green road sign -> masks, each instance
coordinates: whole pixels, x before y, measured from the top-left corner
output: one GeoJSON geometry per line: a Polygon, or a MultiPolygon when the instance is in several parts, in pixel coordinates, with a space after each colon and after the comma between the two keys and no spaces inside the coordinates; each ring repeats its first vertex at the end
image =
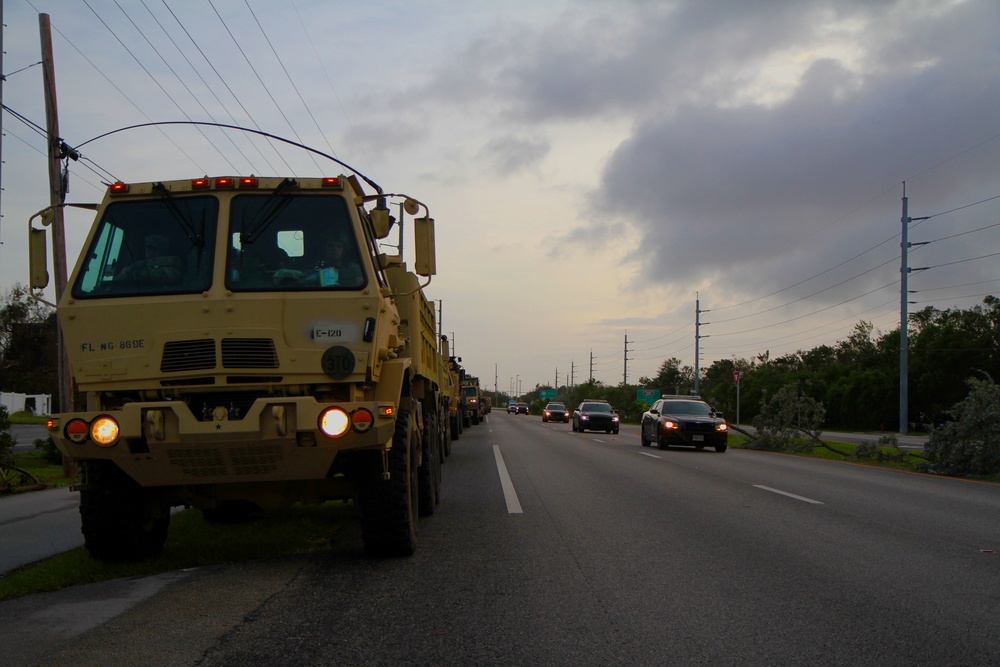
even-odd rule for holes
{"type": "Polygon", "coordinates": [[[558,393],[557,389],[540,389],[540,396],[541,400],[550,400],[556,398],[558,393]]]}
{"type": "Polygon", "coordinates": [[[652,403],[659,399],[661,395],[661,391],[658,389],[639,389],[637,392],[637,401],[644,402],[648,405],[652,405],[652,403]]]}

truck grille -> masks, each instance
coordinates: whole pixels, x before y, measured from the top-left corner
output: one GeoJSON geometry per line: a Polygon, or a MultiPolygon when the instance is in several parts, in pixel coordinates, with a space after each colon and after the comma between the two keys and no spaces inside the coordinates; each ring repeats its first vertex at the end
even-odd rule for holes
{"type": "Polygon", "coordinates": [[[223,367],[228,369],[237,368],[278,368],[279,364],[274,341],[266,338],[228,338],[222,340],[221,346],[223,367]]]}
{"type": "MultiPolygon", "coordinates": [[[[215,339],[199,339],[197,340],[172,341],[165,343],[160,368],[160,372],[188,372],[198,370],[215,369],[218,363],[215,339]]],[[[267,338],[226,338],[221,341],[222,364],[225,369],[260,368],[279,368],[279,363],[274,341],[267,338]]]]}
{"type": "Polygon", "coordinates": [[[216,367],[216,358],[215,341],[211,339],[198,339],[200,340],[173,341],[167,342],[164,346],[160,369],[161,372],[173,372],[212,369],[216,367]]]}
{"type": "Polygon", "coordinates": [[[275,472],[282,460],[281,446],[275,445],[258,445],[232,448],[168,449],[167,454],[170,463],[179,466],[185,476],[200,478],[234,476],[263,475],[275,472]]]}

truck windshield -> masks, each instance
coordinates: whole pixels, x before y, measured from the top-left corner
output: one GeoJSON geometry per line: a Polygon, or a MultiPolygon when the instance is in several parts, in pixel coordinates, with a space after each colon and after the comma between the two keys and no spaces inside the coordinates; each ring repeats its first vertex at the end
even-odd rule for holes
{"type": "Polygon", "coordinates": [[[359,247],[345,200],[340,196],[293,193],[287,194],[266,194],[240,195],[233,198],[229,225],[226,277],[226,287],[233,291],[268,291],[359,290],[364,288],[368,279],[360,259],[359,247]]]}
{"type": "Polygon", "coordinates": [[[199,196],[114,202],[106,208],[89,248],[81,260],[82,265],[72,289],[75,298],[117,297],[150,294],[203,292],[210,287],[218,202],[214,196],[199,196]]]}

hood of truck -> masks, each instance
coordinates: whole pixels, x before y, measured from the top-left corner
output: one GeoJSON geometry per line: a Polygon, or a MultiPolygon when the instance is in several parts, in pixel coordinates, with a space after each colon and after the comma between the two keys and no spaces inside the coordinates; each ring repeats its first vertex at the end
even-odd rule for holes
{"type": "Polygon", "coordinates": [[[72,371],[81,391],[144,389],[206,385],[291,384],[338,381],[361,382],[379,375],[388,333],[378,331],[380,321],[386,324],[395,315],[384,310],[377,295],[362,293],[338,294],[229,294],[218,296],[206,294],[117,299],[67,300],[59,307],[59,318],[72,371]],[[367,327],[371,340],[364,340],[367,327]]]}

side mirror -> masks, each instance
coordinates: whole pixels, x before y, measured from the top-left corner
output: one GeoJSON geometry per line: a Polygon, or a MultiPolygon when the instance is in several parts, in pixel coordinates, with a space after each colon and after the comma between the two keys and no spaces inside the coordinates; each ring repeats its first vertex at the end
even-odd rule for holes
{"type": "Polygon", "coordinates": [[[436,274],[436,253],[435,240],[434,219],[429,217],[414,218],[415,256],[415,265],[414,269],[417,274],[423,276],[431,276],[436,274]]]}
{"type": "Polygon", "coordinates": [[[48,286],[49,280],[49,275],[47,270],[46,239],[46,231],[42,229],[29,228],[29,257],[30,287],[33,289],[42,289],[48,286]]]}

